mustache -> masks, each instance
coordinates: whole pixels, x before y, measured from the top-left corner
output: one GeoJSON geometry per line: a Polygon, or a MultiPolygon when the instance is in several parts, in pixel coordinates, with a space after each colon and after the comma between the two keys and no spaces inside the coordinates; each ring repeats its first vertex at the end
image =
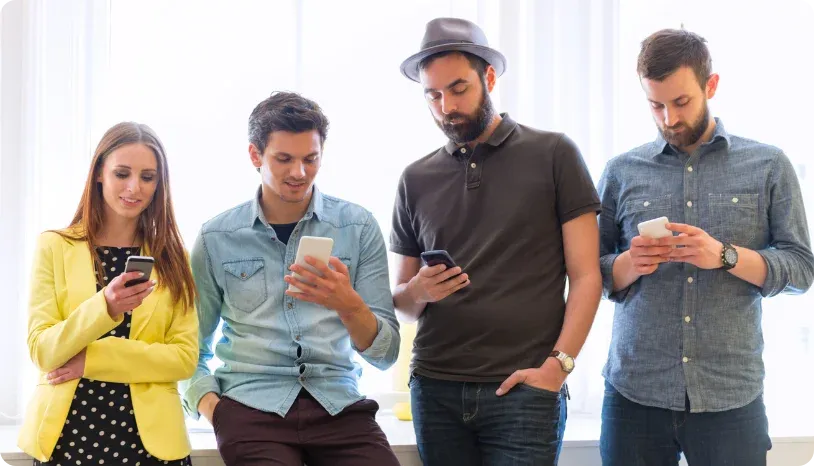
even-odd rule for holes
{"type": "Polygon", "coordinates": [[[671,127],[669,127],[664,128],[668,131],[672,131],[674,132],[683,129],[688,129],[689,127],[685,124],[682,123],[671,127]]]}
{"type": "Polygon", "coordinates": [[[468,120],[467,116],[456,112],[457,113],[452,113],[444,117],[444,123],[446,124],[450,124],[452,120],[456,119],[460,119],[466,121],[468,120]]]}

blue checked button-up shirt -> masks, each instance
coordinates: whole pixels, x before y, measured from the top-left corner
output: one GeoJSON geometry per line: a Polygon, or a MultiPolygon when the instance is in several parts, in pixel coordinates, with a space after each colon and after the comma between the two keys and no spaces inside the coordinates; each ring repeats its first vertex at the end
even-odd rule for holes
{"type": "Polygon", "coordinates": [[[601,259],[605,296],[616,303],[609,356],[603,375],[625,397],[642,405],[684,411],[687,395],[692,412],[713,412],[740,408],[757,398],[763,391],[764,366],[762,359],[761,299],[783,292],[802,293],[809,288],[814,278],[814,263],[800,187],[793,166],[780,149],[728,134],[718,119],[713,138],[690,155],[679,152],[661,138],[615,158],[609,162],[598,186],[603,206],[600,217],[601,259]],[[764,287],[757,287],[721,269],[703,270],[689,264],[662,263],[656,272],[615,293],[612,288],[612,268],[617,255],[629,249],[632,238],[638,235],[637,223],[666,215],[670,221],[697,226],[718,240],[757,251],[769,267],[764,287]]]}
{"type": "Polygon", "coordinates": [[[386,248],[379,226],[370,212],[356,205],[322,194],[315,187],[311,205],[284,245],[264,217],[257,198],[223,213],[203,225],[191,254],[192,270],[199,294],[200,357],[196,374],[182,385],[184,410],[197,420],[199,400],[208,392],[231,398],[247,406],[285,416],[303,386],[331,415],[364,398],[356,388],[362,369],[354,360],[355,348],[346,329],[335,311],[286,296],[284,292],[288,285],[283,280],[295,258],[300,236],[318,236],[334,238],[332,254],[348,266],[353,286],[373,312],[378,322],[378,333],[371,346],[359,354],[376,368],[386,369],[396,361],[400,344],[399,327],[394,311],[390,287],[386,248]],[[214,354],[224,363],[211,374],[207,364],[214,354]],[[215,343],[213,334],[222,320],[222,337],[215,343]]]}

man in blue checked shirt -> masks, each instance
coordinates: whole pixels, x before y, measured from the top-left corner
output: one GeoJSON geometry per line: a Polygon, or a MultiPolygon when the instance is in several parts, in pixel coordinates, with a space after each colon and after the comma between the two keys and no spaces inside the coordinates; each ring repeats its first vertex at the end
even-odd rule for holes
{"type": "Polygon", "coordinates": [[[354,352],[379,369],[389,368],[397,358],[400,339],[392,301],[385,244],[379,226],[370,212],[356,205],[321,193],[314,184],[321,162],[329,122],[317,104],[296,94],[279,92],[257,105],[249,119],[249,155],[263,182],[254,198],[204,223],[191,254],[192,269],[199,295],[200,359],[195,376],[183,384],[185,410],[194,418],[204,415],[214,426],[219,451],[227,465],[380,465],[398,465],[386,437],[375,420],[378,404],[361,396],[356,386],[362,370],[354,360],[354,352]],[[329,237],[335,241],[328,265],[310,259],[322,276],[318,276],[293,263],[301,236],[329,237]],[[211,373],[207,364],[215,354],[224,364],[211,373]],[[222,338],[215,343],[214,332],[222,321],[222,338]],[[293,271],[304,277],[305,282],[290,277],[293,271]],[[296,286],[301,292],[287,291],[289,284],[296,286]]]}
{"type": "Polygon", "coordinates": [[[762,394],[764,373],[762,357],[761,299],[783,293],[804,293],[814,281],[814,263],[800,187],[791,162],[780,149],[729,134],[720,119],[711,117],[707,101],[715,95],[720,77],[712,72],[710,55],[704,39],[686,30],[660,30],[643,41],[638,61],[638,73],[660,135],[656,140],[610,160],[598,186],[603,206],[600,221],[602,274],[606,296],[616,303],[609,358],[604,370],[606,386],[602,416],[601,453],[604,466],[677,465],[682,452],[690,465],[764,465],[771,445],[762,394]],[[638,236],[638,223],[666,215],[673,236],[657,239],[638,236]]]}

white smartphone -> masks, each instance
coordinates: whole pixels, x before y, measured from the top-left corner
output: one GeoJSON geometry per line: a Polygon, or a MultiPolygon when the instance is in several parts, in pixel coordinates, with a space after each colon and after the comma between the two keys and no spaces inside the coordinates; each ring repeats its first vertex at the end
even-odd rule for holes
{"type": "MultiPolygon", "coordinates": [[[[331,256],[332,247],[334,242],[332,238],[322,237],[304,236],[300,238],[296,256],[295,263],[304,267],[308,270],[318,275],[321,275],[315,268],[305,262],[305,256],[310,256],[326,264],[327,265],[331,256]]],[[[294,286],[289,284],[289,290],[295,292],[301,292],[301,290],[294,286]]],[[[298,274],[294,273],[293,276],[302,281],[306,281],[298,274]]]]}
{"type": "Polygon", "coordinates": [[[655,219],[649,220],[638,224],[639,236],[656,239],[673,236],[673,232],[672,232],[666,228],[666,224],[669,222],[667,217],[660,217],[655,219]]]}
{"type": "Polygon", "coordinates": [[[123,286],[128,287],[143,283],[149,280],[151,275],[154,263],[154,258],[147,256],[128,256],[126,261],[124,273],[133,272],[138,271],[144,273],[144,276],[140,278],[129,280],[123,286]]]}

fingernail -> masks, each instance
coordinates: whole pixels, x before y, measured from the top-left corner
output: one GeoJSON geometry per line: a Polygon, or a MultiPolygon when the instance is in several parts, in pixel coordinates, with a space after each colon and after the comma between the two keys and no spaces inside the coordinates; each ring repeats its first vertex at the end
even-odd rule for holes
{"type": "Polygon", "coordinates": [[[139,272],[139,278],[143,277],[145,274],[143,272],[139,272]]]}
{"type": "Polygon", "coordinates": [[[499,396],[503,395],[504,392],[503,391],[500,387],[498,390],[497,388],[496,395],[499,396]]]}
{"type": "Polygon", "coordinates": [[[157,283],[157,281],[153,280],[151,282],[154,287],[157,283]]]}

